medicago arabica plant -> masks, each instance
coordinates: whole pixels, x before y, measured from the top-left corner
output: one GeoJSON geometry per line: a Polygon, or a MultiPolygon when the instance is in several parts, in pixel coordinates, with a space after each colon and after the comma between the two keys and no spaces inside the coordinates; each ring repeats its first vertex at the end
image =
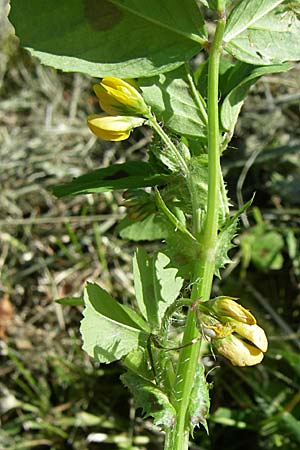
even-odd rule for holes
{"type": "Polygon", "coordinates": [[[84,350],[98,362],[107,363],[121,359],[126,370],[121,379],[132,392],[137,406],[165,432],[165,450],[185,450],[195,427],[201,424],[206,430],[209,411],[209,391],[202,359],[203,351],[221,355],[237,366],[251,366],[261,362],[268,346],[266,335],[252,314],[230,295],[212,298],[211,291],[214,276],[221,277],[220,269],[231,263],[228,254],[238,229],[239,216],[250,206],[251,200],[232,215],[219,160],[231,140],[240,110],[251,86],[263,75],[290,70],[292,61],[300,59],[299,32],[299,1],[269,0],[98,0],[64,0],[58,4],[55,0],[12,0],[10,18],[23,45],[43,63],[66,71],[83,72],[99,79],[93,88],[99,101],[99,113],[87,117],[87,125],[101,140],[116,141],[126,140],[134,129],[143,125],[153,128],[153,141],[148,148],[148,161],[130,161],[95,170],[53,190],[58,197],[95,192],[123,190],[127,216],[119,226],[120,237],[137,241],[157,241],[157,250],[149,255],[141,246],[136,249],[133,261],[133,272],[136,301],[134,307],[125,306],[97,284],[87,283],[84,292],[84,308],[81,329],[84,350]],[[184,333],[174,319],[185,317],[184,333]],[[208,23],[203,18],[213,16],[213,20],[208,23]]]}

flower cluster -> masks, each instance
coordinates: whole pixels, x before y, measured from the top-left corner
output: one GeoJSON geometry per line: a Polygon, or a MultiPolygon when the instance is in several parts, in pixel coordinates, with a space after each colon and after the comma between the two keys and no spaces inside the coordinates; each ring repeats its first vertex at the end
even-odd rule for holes
{"type": "Polygon", "coordinates": [[[205,314],[201,315],[201,322],[205,335],[212,339],[213,346],[220,354],[230,360],[233,365],[240,366],[251,366],[261,362],[268,347],[268,342],[264,330],[256,324],[256,319],[250,312],[238,303],[235,298],[223,296],[220,296],[203,304],[204,308],[205,314]]]}
{"type": "Polygon", "coordinates": [[[149,111],[147,106],[139,92],[133,85],[128,82],[115,77],[104,77],[100,83],[93,87],[99,101],[100,106],[104,112],[103,114],[97,114],[89,115],[87,119],[87,123],[91,131],[97,136],[102,139],[110,141],[119,141],[127,139],[133,129],[140,126],[144,123],[149,111]]]}

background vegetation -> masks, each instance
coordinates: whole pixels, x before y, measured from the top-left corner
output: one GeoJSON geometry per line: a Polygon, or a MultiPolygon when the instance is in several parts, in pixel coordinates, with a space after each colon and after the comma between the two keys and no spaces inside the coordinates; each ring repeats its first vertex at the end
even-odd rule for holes
{"type": "MultiPolygon", "coordinates": [[[[118,380],[123,368],[118,364],[98,367],[82,352],[78,327],[81,316],[80,307],[61,307],[54,299],[68,295],[79,296],[85,279],[96,281],[125,303],[134,300],[123,296],[125,291],[132,292],[131,259],[133,246],[119,239],[115,226],[123,214],[121,194],[88,195],[59,201],[51,194],[51,187],[95,168],[130,159],[143,159],[152,135],[148,129],[138,130],[126,143],[104,143],[92,136],[85,123],[86,116],[98,108],[92,90],[93,79],[77,74],[60,73],[40,65],[18,46],[10,28],[1,26],[0,81],[0,181],[1,185],[0,208],[0,338],[0,415],[1,419],[0,448],[12,450],[23,449],[79,450],[88,449],[160,449],[160,435],[149,420],[145,422],[134,416],[134,408],[126,390],[118,380]]],[[[202,429],[196,433],[193,448],[206,450],[275,449],[294,450],[300,447],[300,261],[299,248],[300,226],[300,88],[299,66],[289,73],[264,77],[253,89],[246,103],[231,146],[222,161],[232,203],[237,206],[256,192],[253,209],[241,222],[241,234],[232,253],[233,264],[226,269],[220,281],[215,281],[215,295],[227,294],[241,298],[241,303],[250,308],[268,333],[270,348],[261,366],[250,368],[236,369],[218,357],[205,356],[213,403],[209,423],[210,437],[202,429]]],[[[0,4],[2,25],[5,21],[3,0],[0,4]]]]}

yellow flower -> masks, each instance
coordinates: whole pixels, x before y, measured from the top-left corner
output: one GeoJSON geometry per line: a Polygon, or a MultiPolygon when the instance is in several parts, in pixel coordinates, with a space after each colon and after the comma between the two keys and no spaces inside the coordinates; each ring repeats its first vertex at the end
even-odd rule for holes
{"type": "Polygon", "coordinates": [[[262,328],[255,324],[255,325],[244,324],[240,323],[236,323],[235,326],[235,332],[252,343],[263,352],[266,352],[268,347],[268,342],[264,331],[262,328]]]}
{"type": "Polygon", "coordinates": [[[101,80],[100,84],[94,85],[94,90],[99,100],[102,110],[111,115],[138,115],[147,116],[149,110],[143,98],[136,88],[129,83],[116,77],[106,77],[101,80]]]}
{"type": "Polygon", "coordinates": [[[128,138],[133,128],[143,125],[145,120],[141,118],[126,116],[117,116],[97,115],[93,114],[88,116],[87,123],[90,129],[95,135],[104,140],[111,141],[119,141],[124,140],[128,138]]]}
{"type": "Polygon", "coordinates": [[[211,300],[212,309],[217,316],[226,316],[231,318],[239,322],[240,322],[252,325],[256,323],[256,320],[249,310],[246,309],[238,303],[237,303],[235,298],[225,296],[221,296],[211,300]]]}
{"type": "Polygon", "coordinates": [[[217,339],[214,341],[214,345],[217,351],[226,358],[230,360],[233,365],[238,366],[250,366],[258,364],[262,361],[264,354],[256,347],[244,341],[233,335],[231,335],[223,339],[217,339]]]}
{"type": "Polygon", "coordinates": [[[267,350],[268,346],[268,342],[264,330],[255,324],[253,325],[235,322],[235,333],[222,339],[214,339],[214,346],[219,353],[231,361],[232,364],[238,366],[251,366],[259,363],[262,361],[264,354],[267,350]]]}

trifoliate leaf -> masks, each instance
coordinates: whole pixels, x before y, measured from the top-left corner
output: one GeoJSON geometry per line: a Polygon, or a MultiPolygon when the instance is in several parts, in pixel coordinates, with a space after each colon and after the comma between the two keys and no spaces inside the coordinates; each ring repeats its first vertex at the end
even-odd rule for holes
{"type": "Polygon", "coordinates": [[[154,418],[154,424],[163,428],[164,430],[174,426],[176,414],[175,408],[173,406],[170,402],[166,394],[162,391],[154,384],[132,372],[127,372],[121,376],[121,380],[130,390],[133,395],[136,408],[141,408],[145,417],[149,417],[150,416],[154,418]]]}
{"type": "Polygon", "coordinates": [[[106,291],[96,284],[88,283],[85,289],[84,296],[85,308],[83,312],[84,317],[81,323],[80,329],[83,340],[83,349],[91,356],[100,362],[108,363],[119,359],[140,346],[146,347],[150,330],[148,326],[141,317],[130,308],[119,303],[109,295],[106,291]]]}

